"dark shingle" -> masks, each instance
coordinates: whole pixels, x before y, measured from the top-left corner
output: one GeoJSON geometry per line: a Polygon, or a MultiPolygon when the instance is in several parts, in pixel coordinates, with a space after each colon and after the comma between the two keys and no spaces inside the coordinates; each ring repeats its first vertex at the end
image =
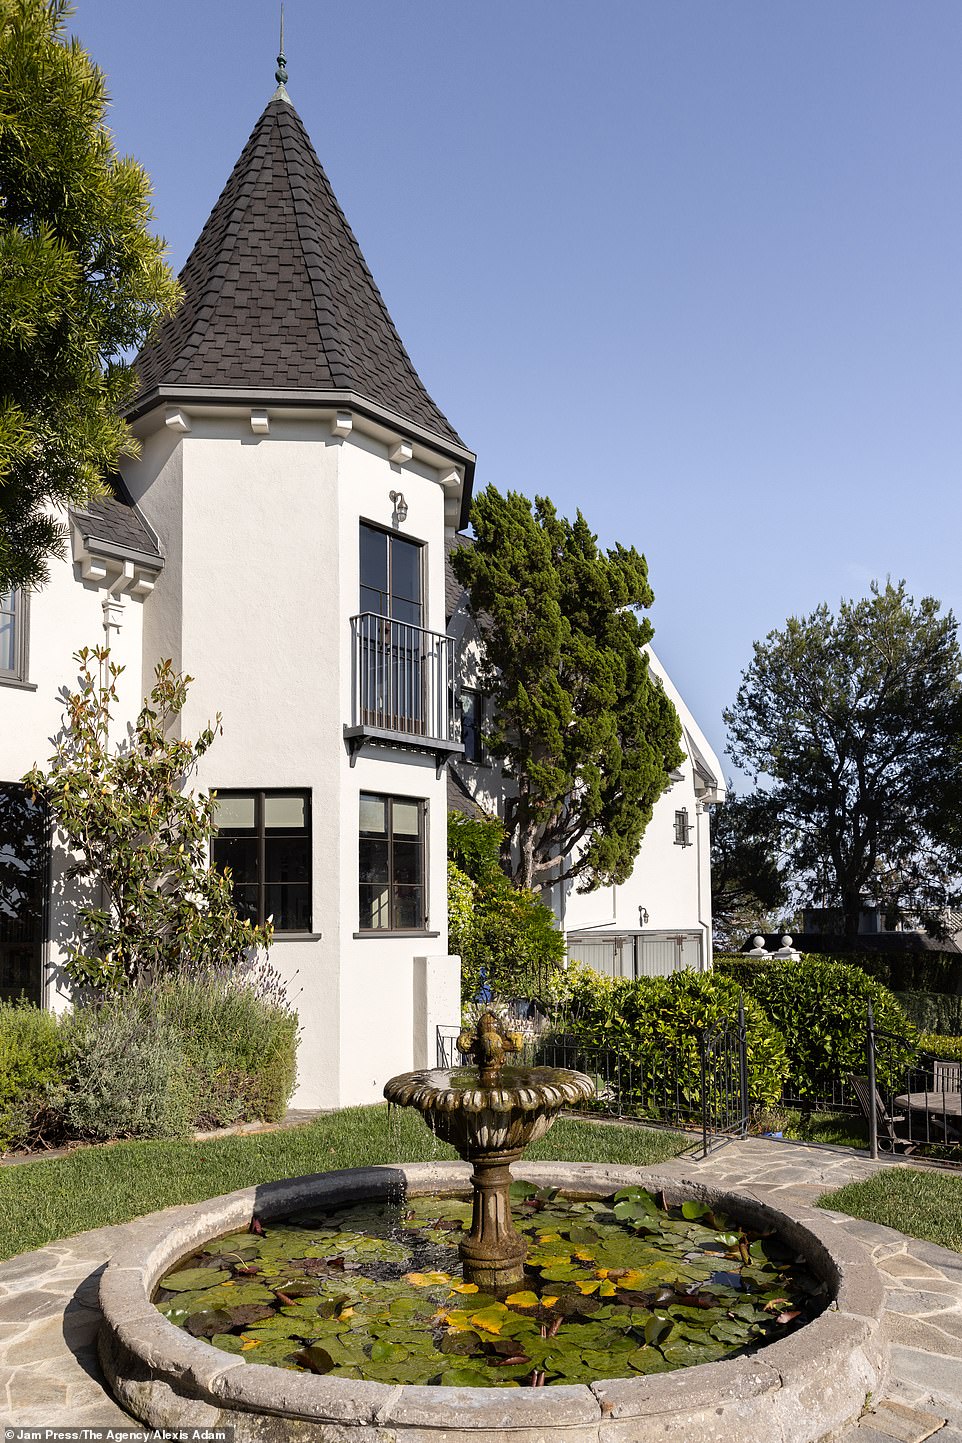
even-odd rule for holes
{"type": "Polygon", "coordinates": [[[461,585],[455,576],[451,562],[451,558],[454,552],[464,546],[472,544],[471,539],[461,535],[456,535],[445,542],[445,597],[446,617],[449,622],[457,608],[464,591],[461,585]]]}
{"type": "Polygon", "coordinates": [[[162,555],[157,537],[134,504],[119,475],[106,478],[113,494],[82,509],[71,509],[71,515],[80,528],[84,538],[159,559],[162,555]]]}
{"type": "Polygon", "coordinates": [[[464,445],[426,391],[406,351],[300,119],[288,100],[274,97],[260,117],[181,274],[186,300],[137,359],[142,397],[156,387],[177,385],[352,392],[458,447],[464,445]]]}

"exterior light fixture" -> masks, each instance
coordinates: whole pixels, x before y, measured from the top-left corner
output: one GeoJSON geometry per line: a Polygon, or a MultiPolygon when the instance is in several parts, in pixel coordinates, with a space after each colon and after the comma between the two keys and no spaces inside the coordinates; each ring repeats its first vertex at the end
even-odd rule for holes
{"type": "Polygon", "coordinates": [[[638,911],[639,915],[639,925],[643,927],[646,926],[649,920],[649,915],[648,911],[643,905],[639,905],[638,911]]]}
{"type": "Polygon", "coordinates": [[[396,528],[406,520],[408,513],[408,506],[403,494],[399,491],[392,490],[389,494],[389,499],[394,503],[393,524],[396,528]]]}

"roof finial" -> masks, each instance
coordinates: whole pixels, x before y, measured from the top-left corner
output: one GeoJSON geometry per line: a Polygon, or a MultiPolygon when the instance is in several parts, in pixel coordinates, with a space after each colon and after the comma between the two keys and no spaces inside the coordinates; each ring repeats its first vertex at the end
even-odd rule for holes
{"type": "Polygon", "coordinates": [[[275,72],[275,78],[277,82],[277,89],[273,98],[289,100],[286,90],[287,74],[286,60],[284,44],[284,6],[281,2],[280,11],[280,37],[279,52],[277,58],[277,68],[275,72]]]}

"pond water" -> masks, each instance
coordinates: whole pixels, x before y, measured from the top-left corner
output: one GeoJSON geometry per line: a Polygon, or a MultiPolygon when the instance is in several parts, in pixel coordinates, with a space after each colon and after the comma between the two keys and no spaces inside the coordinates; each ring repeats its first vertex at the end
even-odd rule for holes
{"type": "Polygon", "coordinates": [[[623,1189],[607,1199],[577,1199],[517,1182],[512,1188],[513,1217],[529,1248],[524,1283],[500,1299],[462,1282],[457,1247],[471,1220],[471,1199],[429,1195],[298,1214],[223,1237],[181,1261],[161,1280],[153,1301],[170,1322],[251,1363],[382,1382],[468,1386],[541,1386],[660,1372],[724,1358],[784,1335],[819,1313],[829,1300],[823,1285],[775,1234],[759,1235],[693,1201],[666,1208],[642,1188],[623,1189]]]}

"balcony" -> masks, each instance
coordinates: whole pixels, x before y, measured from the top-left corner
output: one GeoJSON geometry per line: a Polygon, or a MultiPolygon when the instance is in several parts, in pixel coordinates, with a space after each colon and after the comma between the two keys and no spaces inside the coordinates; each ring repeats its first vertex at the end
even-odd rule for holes
{"type": "Polygon", "coordinates": [[[447,636],[368,612],[352,617],[352,722],[343,729],[353,767],[358,751],[368,742],[434,755],[438,777],[450,757],[464,753],[457,736],[452,683],[452,643],[447,636]]]}

